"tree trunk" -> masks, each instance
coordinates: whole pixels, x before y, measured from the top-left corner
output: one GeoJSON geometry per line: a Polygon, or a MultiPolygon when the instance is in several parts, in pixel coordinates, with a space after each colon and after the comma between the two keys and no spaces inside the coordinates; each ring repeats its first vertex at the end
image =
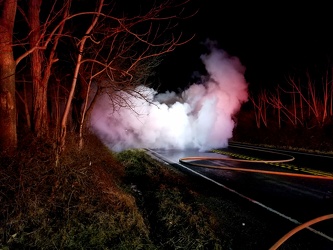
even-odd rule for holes
{"type": "MultiPolygon", "coordinates": [[[[33,87],[33,127],[34,131],[38,137],[46,136],[48,133],[47,93],[47,82],[42,81],[42,70],[43,60],[42,53],[38,48],[32,52],[31,57],[31,68],[33,87]]],[[[40,29],[40,22],[39,17],[42,0],[30,0],[29,5],[29,22],[31,30],[30,37],[30,47],[32,48],[40,45],[41,34],[40,29]]]]}
{"type": "MultiPolygon", "coordinates": [[[[78,49],[79,53],[77,58],[71,87],[68,98],[62,118],[60,132],[60,136],[58,144],[59,146],[58,152],[60,152],[64,151],[66,135],[67,133],[67,127],[68,117],[70,109],[72,106],[72,101],[74,97],[74,93],[76,88],[78,75],[79,75],[79,72],[83,58],[83,51],[85,47],[85,44],[87,40],[90,36],[86,35],[84,35],[82,39],[80,40],[80,44],[78,49]]],[[[89,34],[97,24],[104,2],[104,0],[100,0],[98,4],[98,7],[97,14],[93,19],[91,24],[88,28],[85,34],[89,34]]]]}
{"type": "Polygon", "coordinates": [[[13,31],[17,5],[17,0],[2,0],[0,3],[1,16],[0,17],[0,55],[0,149],[2,153],[10,155],[14,153],[17,146],[16,113],[15,86],[15,76],[16,66],[13,54],[12,43],[13,31]]]}

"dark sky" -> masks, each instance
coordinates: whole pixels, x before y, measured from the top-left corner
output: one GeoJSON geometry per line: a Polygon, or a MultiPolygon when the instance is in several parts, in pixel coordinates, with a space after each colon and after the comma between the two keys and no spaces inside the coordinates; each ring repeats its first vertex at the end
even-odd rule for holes
{"type": "Polygon", "coordinates": [[[199,13],[183,27],[184,34],[196,33],[196,37],[191,42],[178,48],[166,57],[160,69],[160,79],[163,85],[162,91],[183,88],[191,84],[191,76],[194,71],[200,70],[201,66],[200,55],[205,52],[205,48],[201,43],[207,39],[217,41],[219,47],[231,55],[238,57],[246,68],[245,76],[250,85],[259,85],[276,84],[284,80],[287,75],[304,73],[306,68],[321,67],[327,67],[333,56],[333,40],[332,36],[333,28],[333,1],[237,1],[199,0],[199,13]]]}

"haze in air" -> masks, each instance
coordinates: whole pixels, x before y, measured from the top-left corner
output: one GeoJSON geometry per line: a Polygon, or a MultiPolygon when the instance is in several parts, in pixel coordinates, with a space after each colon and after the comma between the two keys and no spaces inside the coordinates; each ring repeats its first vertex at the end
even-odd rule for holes
{"type": "Polygon", "coordinates": [[[174,92],[159,93],[151,88],[140,86],[135,90],[141,95],[130,95],[126,93],[120,93],[131,107],[121,107],[114,109],[108,95],[102,95],[99,99],[93,110],[90,123],[93,130],[111,150],[118,151],[133,148],[144,148],[177,149],[195,148],[201,151],[227,146],[235,125],[233,117],[239,110],[242,104],[248,100],[248,85],[244,77],[245,69],[238,58],[230,55],[225,51],[218,49],[215,42],[208,41],[205,43],[210,53],[202,54],[200,58],[206,69],[207,75],[202,76],[200,83],[194,83],[178,95],[174,92]]]}

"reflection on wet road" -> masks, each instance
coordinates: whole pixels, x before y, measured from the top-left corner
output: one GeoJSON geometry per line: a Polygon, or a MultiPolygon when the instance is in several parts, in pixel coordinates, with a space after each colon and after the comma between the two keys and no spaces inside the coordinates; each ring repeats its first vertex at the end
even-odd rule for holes
{"type": "MultiPolygon", "coordinates": [[[[333,214],[333,176],[328,167],[323,166],[323,161],[321,159],[321,166],[317,171],[314,167],[309,168],[310,165],[303,166],[302,163],[301,155],[293,155],[296,161],[288,162],[274,162],[274,152],[267,152],[262,150],[250,149],[235,146],[214,151],[204,152],[200,152],[194,149],[182,150],[166,150],[158,149],[150,151],[156,156],[171,164],[176,164],[207,179],[272,212],[298,225],[318,217],[329,214],[333,214]],[[296,174],[294,175],[282,175],[268,174],[271,172],[278,172],[296,174]],[[235,161],[232,159],[247,159],[250,161],[235,161]],[[222,160],[211,160],[208,158],[222,158],[222,160]],[[179,160],[187,157],[188,162],[179,160]],[[301,177],[308,174],[311,178],[301,177]],[[199,157],[196,159],[189,159],[193,157],[199,157]],[[259,161],[267,161],[266,164],[259,161]],[[214,167],[205,167],[206,165],[214,167]]],[[[329,226],[324,226],[319,223],[310,227],[310,230],[320,235],[333,247],[333,220],[329,226]]],[[[287,153],[278,152],[276,160],[286,159],[287,153]]],[[[326,163],[332,167],[333,159],[326,159],[326,163]]],[[[310,155],[306,155],[307,163],[310,161],[316,162],[317,160],[309,160],[310,155]]]]}

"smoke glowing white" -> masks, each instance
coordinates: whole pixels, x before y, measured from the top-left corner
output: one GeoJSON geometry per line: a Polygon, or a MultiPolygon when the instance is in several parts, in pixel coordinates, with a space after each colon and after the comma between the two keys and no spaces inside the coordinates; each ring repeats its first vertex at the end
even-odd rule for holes
{"type": "Polygon", "coordinates": [[[131,148],[173,148],[177,149],[196,148],[202,151],[214,148],[224,147],[228,145],[228,141],[231,137],[235,123],[232,118],[239,110],[242,104],[248,100],[247,84],[244,76],[245,68],[240,62],[238,58],[229,56],[225,51],[219,50],[209,42],[210,53],[200,56],[208,74],[205,81],[191,86],[178,96],[175,92],[158,93],[153,89],[141,86],[136,89],[138,94],[133,96],[126,93],[120,93],[122,97],[131,107],[120,107],[115,111],[107,94],[100,97],[92,112],[91,121],[92,129],[101,139],[107,145],[114,151],[120,151],[131,148]]]}

